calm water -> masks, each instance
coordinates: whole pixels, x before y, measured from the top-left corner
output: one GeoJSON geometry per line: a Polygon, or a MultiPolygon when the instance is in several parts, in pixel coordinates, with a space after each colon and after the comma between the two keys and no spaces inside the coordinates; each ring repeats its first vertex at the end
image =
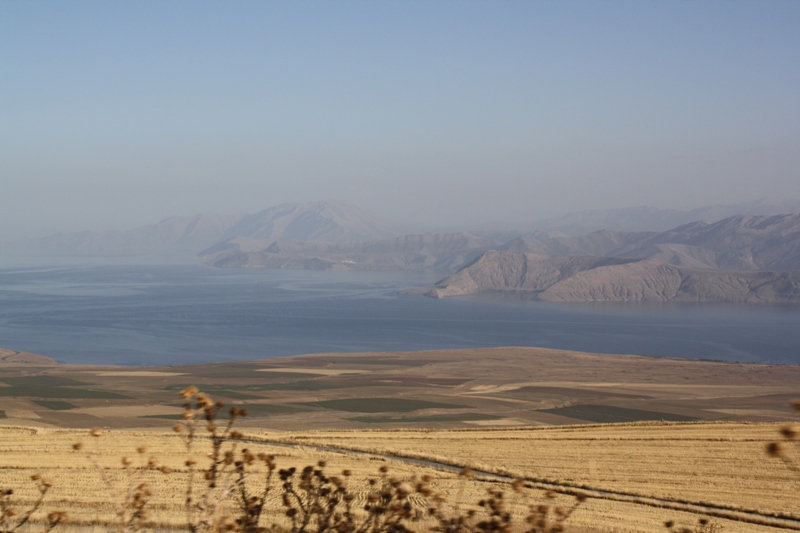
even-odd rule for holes
{"type": "Polygon", "coordinates": [[[380,351],[512,345],[535,346],[609,353],[627,353],[724,360],[800,364],[800,306],[643,305],[625,304],[554,304],[493,300],[455,299],[439,300],[397,294],[401,289],[433,283],[433,276],[419,275],[257,270],[226,270],[184,266],[108,266],[0,270],[0,347],[40,353],[68,363],[100,363],[134,365],[174,364],[262,358],[294,354],[339,351],[380,351]]]}

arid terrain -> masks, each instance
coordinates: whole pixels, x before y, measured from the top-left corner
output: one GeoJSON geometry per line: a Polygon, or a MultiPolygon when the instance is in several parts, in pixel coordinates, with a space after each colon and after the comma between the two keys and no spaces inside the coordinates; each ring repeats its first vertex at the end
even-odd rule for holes
{"type": "MultiPolygon", "coordinates": [[[[576,491],[590,496],[568,521],[577,531],[663,531],[666,519],[690,526],[706,515],[730,532],[800,530],[796,501],[797,476],[780,460],[766,456],[766,444],[779,439],[780,424],[795,419],[789,402],[797,397],[799,367],[739,364],[633,356],[618,356],[511,347],[493,349],[361,354],[320,354],[257,361],[189,366],[135,368],[46,364],[31,357],[32,364],[6,357],[0,365],[0,468],[4,486],[14,487],[19,498],[33,502],[32,474],[39,473],[55,482],[48,499],[54,507],[69,508],[74,524],[102,524],[113,521],[113,505],[92,461],[103,462],[115,483],[127,483],[120,457],[146,462],[135,450],[144,444],[151,455],[175,470],[169,477],[153,470],[145,475],[154,489],[153,518],[166,524],[179,522],[185,480],[183,436],[169,431],[183,412],[178,393],[191,383],[221,402],[246,408],[249,416],[236,421],[252,449],[275,455],[281,468],[327,461],[329,471],[353,470],[349,483],[364,499],[369,489],[366,481],[384,464],[395,477],[409,480],[427,473],[435,476],[434,488],[448,495],[451,505],[469,508],[493,485],[509,490],[509,481],[459,480],[455,471],[441,471],[445,464],[526,479],[532,488],[509,501],[521,517],[528,502],[542,500],[545,487],[555,488],[560,502],[569,506],[576,491]],[[103,438],[90,438],[87,428],[105,428],[103,438]],[[407,463],[403,458],[430,460],[430,464],[407,463]],[[71,448],[79,440],[87,445],[79,452],[71,448]]],[[[200,442],[195,451],[202,462],[205,450],[200,442]]]]}
{"type": "Polygon", "coordinates": [[[74,365],[41,365],[9,362],[0,364],[0,415],[9,423],[45,427],[160,427],[181,413],[175,393],[189,385],[195,385],[220,400],[249,409],[248,425],[279,430],[507,427],[662,420],[669,421],[779,422],[790,416],[789,402],[797,396],[800,368],[794,366],[760,365],[634,356],[604,355],[534,348],[503,348],[384,353],[307,355],[265,360],[168,367],[113,367],[74,365]]]}

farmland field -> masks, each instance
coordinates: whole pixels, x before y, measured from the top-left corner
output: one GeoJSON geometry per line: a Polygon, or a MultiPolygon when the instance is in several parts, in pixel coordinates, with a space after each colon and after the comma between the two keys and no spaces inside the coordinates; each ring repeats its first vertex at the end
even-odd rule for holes
{"type": "MultiPolygon", "coordinates": [[[[722,513],[713,518],[729,532],[784,530],[754,523],[767,516],[799,519],[796,493],[800,479],[779,460],[766,456],[765,446],[777,438],[781,424],[796,417],[789,405],[800,385],[800,369],[793,367],[605,355],[527,348],[491,349],[349,355],[325,354],[256,361],[192,366],[139,368],[3,363],[0,368],[0,410],[6,416],[0,424],[0,478],[22,500],[33,501],[32,474],[39,473],[55,480],[47,505],[68,509],[75,524],[106,524],[113,519],[113,504],[92,461],[98,459],[121,487],[126,483],[121,457],[133,458],[134,466],[147,458],[136,453],[138,445],[175,471],[169,475],[148,471],[145,478],[154,487],[153,518],[166,527],[180,522],[187,474],[181,436],[168,431],[182,413],[179,391],[191,383],[218,400],[247,409],[249,415],[236,423],[249,438],[248,448],[277,456],[279,467],[301,466],[325,459],[330,472],[352,469],[350,484],[362,500],[368,492],[366,481],[382,465],[388,465],[393,475],[406,480],[432,472],[436,489],[447,494],[452,505],[468,508],[481,498],[489,484],[509,488],[506,481],[464,480],[434,464],[405,463],[403,458],[421,459],[555,485],[565,506],[572,501],[569,492],[586,491],[592,495],[569,520],[575,531],[663,531],[665,519],[690,526],[702,515],[685,504],[705,504],[722,513]],[[106,428],[103,438],[89,438],[87,428],[106,428]],[[71,449],[78,440],[87,445],[80,453],[71,449]]],[[[533,488],[511,500],[520,517],[527,502],[541,500],[543,491],[533,488]]],[[[196,460],[204,461],[205,451],[196,449],[196,460]]]]}

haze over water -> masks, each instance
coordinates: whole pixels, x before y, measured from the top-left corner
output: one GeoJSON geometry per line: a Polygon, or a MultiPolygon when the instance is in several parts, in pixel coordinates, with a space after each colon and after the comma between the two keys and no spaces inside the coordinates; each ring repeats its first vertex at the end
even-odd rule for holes
{"type": "Polygon", "coordinates": [[[585,351],[788,364],[800,364],[800,308],[792,306],[585,304],[553,304],[510,300],[433,299],[398,294],[402,290],[435,282],[434,274],[329,272],[270,270],[223,270],[189,266],[106,266],[0,270],[0,347],[39,353],[66,363],[139,365],[162,365],[265,358],[304,353],[386,351],[504,346],[534,346],[585,351]]]}

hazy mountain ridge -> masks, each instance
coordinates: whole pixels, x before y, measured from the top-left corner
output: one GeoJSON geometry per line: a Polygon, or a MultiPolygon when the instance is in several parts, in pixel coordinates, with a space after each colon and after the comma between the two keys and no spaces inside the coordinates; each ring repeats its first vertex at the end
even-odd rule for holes
{"type": "Polygon", "coordinates": [[[525,299],[562,302],[621,301],[652,302],[658,301],[766,303],[781,302],[800,302],[800,271],[754,271],[736,272],[688,269],[655,261],[619,258],[575,257],[563,257],[517,252],[489,251],[469,265],[431,287],[413,290],[408,292],[437,298],[491,292],[512,293],[525,299]]]}
{"type": "Polygon", "coordinates": [[[346,203],[330,201],[322,201],[310,203],[288,203],[275,206],[255,214],[246,216],[226,232],[226,237],[246,237],[251,239],[271,241],[280,240],[291,242],[318,242],[344,244],[380,239],[401,234],[407,229],[397,222],[346,203]]]}
{"type": "Polygon", "coordinates": [[[247,251],[242,246],[232,243],[227,247],[215,246],[201,253],[205,264],[218,267],[237,268],[327,269],[350,270],[384,270],[389,269],[410,270],[427,269],[453,271],[498,243],[466,232],[454,233],[405,235],[400,237],[357,244],[343,245],[319,243],[293,243],[276,241],[260,251],[247,251]]]}
{"type": "Polygon", "coordinates": [[[768,216],[737,215],[714,223],[694,222],[663,232],[616,232],[604,230],[578,237],[544,237],[540,234],[524,235],[482,255],[479,259],[430,287],[412,292],[433,297],[457,296],[485,292],[514,293],[525,298],[549,301],[689,301],[754,303],[759,302],[800,302],[800,213],[768,216]]]}
{"type": "Polygon", "coordinates": [[[737,215],[772,215],[795,212],[800,212],[800,201],[769,202],[761,200],[733,205],[714,205],[685,210],[669,209],[661,209],[650,206],[641,206],[626,208],[587,210],[569,213],[559,216],[534,221],[530,227],[539,231],[556,231],[569,236],[578,236],[601,230],[608,230],[626,232],[654,231],[661,232],[696,221],[714,222],[737,215]]]}
{"type": "Polygon", "coordinates": [[[193,255],[200,249],[212,245],[222,239],[230,228],[234,226],[245,216],[244,214],[224,215],[213,213],[206,213],[189,216],[173,216],[154,224],[130,230],[115,230],[100,232],[77,232],[59,233],[38,239],[20,240],[7,244],[5,249],[46,254],[96,255],[101,254],[135,255],[140,254],[165,255],[193,255]]]}
{"type": "Polygon", "coordinates": [[[310,241],[333,243],[353,243],[399,235],[406,232],[406,228],[397,222],[342,202],[323,201],[310,203],[290,203],[278,205],[252,215],[240,214],[227,216],[211,213],[182,217],[171,217],[154,224],[129,230],[61,233],[38,239],[20,240],[4,245],[4,251],[42,254],[63,255],[172,255],[193,256],[211,247],[217,246],[249,251],[261,249],[278,239],[297,242],[310,241]]]}
{"type": "Polygon", "coordinates": [[[714,223],[694,222],[663,232],[617,232],[604,230],[577,237],[556,237],[537,239],[535,235],[524,235],[501,246],[498,250],[569,256],[592,255],[606,257],[622,257],[640,259],[652,259],[678,266],[693,268],[740,270],[800,270],[800,213],[768,216],[753,216],[737,215],[714,223]]]}

